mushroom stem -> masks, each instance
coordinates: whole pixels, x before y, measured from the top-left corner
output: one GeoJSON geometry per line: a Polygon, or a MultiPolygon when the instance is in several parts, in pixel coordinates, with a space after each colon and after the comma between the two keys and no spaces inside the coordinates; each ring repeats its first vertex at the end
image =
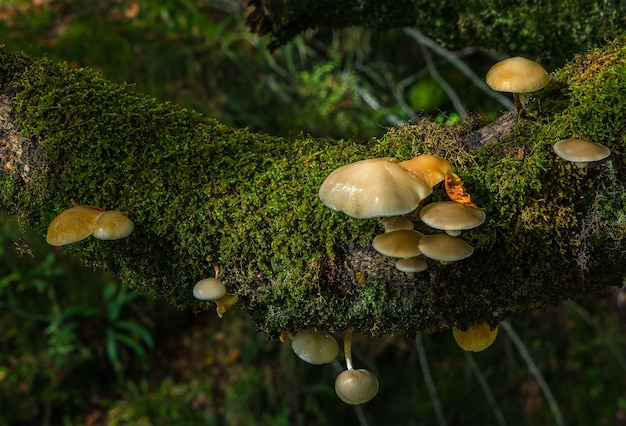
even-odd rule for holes
{"type": "Polygon", "coordinates": [[[353,370],[352,360],[351,345],[351,340],[354,329],[354,327],[349,327],[346,331],[344,335],[344,353],[346,364],[348,370],[353,370]]]}
{"type": "Polygon", "coordinates": [[[221,268],[217,265],[214,266],[215,275],[215,279],[218,279],[219,277],[220,269],[221,268]]]}
{"type": "Polygon", "coordinates": [[[521,103],[519,93],[513,93],[514,105],[515,103],[516,111],[521,115],[525,115],[524,113],[524,109],[521,103]]]}

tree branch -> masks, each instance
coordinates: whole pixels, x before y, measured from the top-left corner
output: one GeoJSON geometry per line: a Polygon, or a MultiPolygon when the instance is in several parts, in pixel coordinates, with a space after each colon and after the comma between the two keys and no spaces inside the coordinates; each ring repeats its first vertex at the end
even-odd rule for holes
{"type": "MultiPolygon", "coordinates": [[[[526,103],[539,120],[515,122],[510,112],[486,128],[477,118],[457,126],[443,126],[425,120],[389,131],[384,138],[363,142],[306,137],[282,138],[227,127],[197,113],[138,94],[131,86],[112,84],[94,72],[0,50],[0,81],[4,94],[0,99],[0,210],[15,216],[44,235],[51,220],[75,200],[83,204],[124,211],[135,223],[135,230],[125,241],[86,240],[64,248],[90,265],[112,269],[126,284],[144,293],[165,298],[178,308],[197,310],[214,309],[214,304],[193,299],[192,288],[197,280],[212,275],[217,264],[229,292],[239,294],[239,305],[254,319],[259,329],[275,336],[281,331],[315,328],[331,331],[352,327],[372,334],[429,332],[486,321],[491,324],[570,298],[583,297],[619,284],[626,270],[624,251],[626,226],[623,154],[626,142],[625,63],[624,39],[618,39],[573,61],[553,75],[553,82],[526,103]],[[472,257],[448,266],[429,261],[429,270],[412,276],[396,271],[393,260],[373,251],[369,242],[383,229],[376,220],[356,220],[325,208],[316,195],[321,182],[335,167],[364,158],[388,156],[404,160],[426,151],[449,159],[476,203],[486,209],[487,221],[461,236],[476,248],[472,257]],[[610,161],[592,169],[579,169],[552,154],[552,142],[574,135],[601,142],[613,151],[610,161]]],[[[433,233],[412,214],[417,230],[433,233]]],[[[446,198],[443,189],[436,188],[431,200],[446,198]]]]}

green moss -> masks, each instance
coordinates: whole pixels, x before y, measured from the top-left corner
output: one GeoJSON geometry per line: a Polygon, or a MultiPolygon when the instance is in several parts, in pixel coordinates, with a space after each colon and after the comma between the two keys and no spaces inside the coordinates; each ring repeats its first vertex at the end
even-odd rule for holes
{"type": "MultiPolygon", "coordinates": [[[[240,305],[254,318],[258,328],[274,335],[280,330],[310,328],[340,330],[350,325],[373,334],[440,330],[484,320],[492,323],[570,298],[590,294],[619,283],[625,270],[624,245],[626,193],[621,165],[626,132],[626,106],[615,93],[626,93],[622,79],[626,55],[623,39],[574,60],[554,75],[554,81],[535,98],[528,97],[529,108],[540,120],[519,122],[510,137],[473,151],[464,146],[463,137],[483,124],[476,119],[453,128],[425,121],[391,131],[383,138],[366,143],[306,137],[280,138],[227,127],[197,113],[138,94],[132,86],[111,84],[91,70],[71,68],[45,60],[31,60],[0,50],[0,75],[14,76],[3,82],[18,94],[13,102],[22,132],[41,146],[45,161],[31,173],[29,183],[3,176],[2,209],[19,212],[21,219],[43,234],[52,218],[70,205],[69,200],[124,211],[137,225],[129,238],[121,241],[86,240],[65,248],[91,266],[111,268],[127,284],[145,293],[165,298],[181,309],[214,309],[212,304],[195,300],[190,289],[199,278],[213,275],[213,265],[220,265],[227,288],[240,296],[240,305]],[[392,156],[405,160],[424,151],[450,159],[477,204],[486,209],[487,222],[462,236],[476,247],[473,257],[446,267],[431,261],[427,272],[410,276],[396,271],[388,260],[374,252],[368,244],[380,228],[375,220],[356,220],[323,207],[316,192],[329,171],[345,163],[374,156],[392,156]],[[604,143],[614,152],[613,161],[592,169],[578,169],[553,155],[551,143],[574,134],[604,143]]],[[[432,197],[445,198],[441,188],[432,197]]],[[[432,232],[419,223],[420,231],[432,232]]]]}

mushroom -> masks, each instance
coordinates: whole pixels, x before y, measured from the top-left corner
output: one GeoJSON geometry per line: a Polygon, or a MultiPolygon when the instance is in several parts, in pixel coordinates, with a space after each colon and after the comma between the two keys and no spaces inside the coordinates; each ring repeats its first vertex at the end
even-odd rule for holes
{"type": "Polygon", "coordinates": [[[320,187],[319,196],[322,202],[332,210],[341,211],[354,218],[363,219],[376,217],[397,216],[413,211],[421,201],[432,193],[432,188],[401,167],[398,160],[391,158],[378,158],[359,161],[339,167],[329,174],[320,187]]]}
{"type": "Polygon", "coordinates": [[[519,93],[525,93],[539,90],[547,85],[550,80],[550,77],[545,69],[541,65],[534,61],[521,57],[512,57],[503,60],[497,63],[490,68],[486,76],[486,83],[494,90],[502,92],[512,92],[517,112],[523,117],[525,117],[525,112],[523,107],[520,102],[519,93]]]}
{"type": "Polygon", "coordinates": [[[401,258],[408,258],[417,256],[421,254],[420,250],[418,248],[418,244],[423,235],[422,233],[412,230],[398,230],[378,235],[373,239],[372,244],[373,248],[380,253],[386,256],[401,258]]]}
{"type": "Polygon", "coordinates": [[[386,217],[380,219],[381,224],[383,225],[386,233],[395,231],[400,230],[413,230],[414,226],[413,222],[407,218],[401,217],[386,217]]]}
{"type": "Polygon", "coordinates": [[[126,216],[121,212],[117,210],[104,211],[97,220],[93,232],[93,237],[103,240],[115,240],[127,237],[134,230],[134,223],[126,216]]]}
{"type": "Polygon", "coordinates": [[[464,259],[472,255],[473,251],[473,247],[459,237],[454,237],[447,234],[433,234],[423,236],[418,243],[418,248],[424,256],[439,261],[444,264],[464,259]]]}
{"type": "Polygon", "coordinates": [[[441,201],[427,204],[420,212],[420,219],[427,225],[435,229],[447,231],[445,232],[454,237],[460,235],[461,231],[473,228],[482,224],[485,220],[486,216],[483,210],[453,201],[441,201]]]}
{"type": "Polygon", "coordinates": [[[610,151],[606,146],[586,140],[574,138],[557,141],[553,146],[553,150],[558,156],[567,161],[574,162],[577,167],[584,168],[597,163],[605,159],[610,155],[610,151]]]}
{"type": "Polygon", "coordinates": [[[461,330],[455,327],[452,330],[454,339],[460,347],[466,351],[477,352],[483,351],[490,346],[495,341],[499,327],[492,328],[485,322],[476,324],[472,325],[466,330],[461,330]]]}
{"type": "Polygon", "coordinates": [[[421,272],[427,269],[427,264],[423,256],[417,256],[409,258],[403,259],[399,259],[396,263],[396,268],[401,271],[407,273],[412,273],[421,272]]]}
{"type": "Polygon", "coordinates": [[[337,342],[332,336],[326,333],[306,330],[296,334],[293,338],[291,344],[291,348],[297,356],[306,362],[317,365],[326,364],[331,362],[338,356],[339,348],[337,342]]]}
{"type": "Polygon", "coordinates": [[[214,268],[215,274],[215,278],[206,278],[199,281],[194,285],[193,292],[194,297],[200,300],[216,300],[222,297],[226,294],[226,289],[223,283],[219,278],[220,270],[219,266],[215,265],[214,268]]]}
{"type": "Polygon", "coordinates": [[[368,370],[362,369],[355,370],[352,365],[351,344],[351,338],[353,330],[351,326],[346,332],[344,336],[344,352],[347,369],[338,375],[335,381],[335,389],[338,396],[344,402],[351,405],[358,405],[366,403],[376,396],[379,388],[379,382],[376,376],[368,370]]]}
{"type": "Polygon", "coordinates": [[[56,246],[60,246],[77,242],[92,235],[98,219],[103,213],[102,208],[82,206],[72,200],[73,207],[64,211],[55,218],[49,225],[46,236],[46,241],[51,245],[56,246]]]}
{"type": "Polygon", "coordinates": [[[453,170],[451,163],[440,157],[429,154],[421,154],[411,159],[399,163],[399,165],[432,188],[433,187],[444,180],[447,174],[453,170]]]}
{"type": "Polygon", "coordinates": [[[226,294],[226,289],[222,281],[216,278],[206,278],[197,282],[194,286],[193,290],[193,294],[196,299],[203,300],[216,300],[222,297],[226,294]]]}

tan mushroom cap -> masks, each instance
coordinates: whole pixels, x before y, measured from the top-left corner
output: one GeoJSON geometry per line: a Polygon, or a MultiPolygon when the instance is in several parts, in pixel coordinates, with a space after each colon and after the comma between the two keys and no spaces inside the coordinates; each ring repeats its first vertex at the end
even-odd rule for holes
{"type": "Polygon", "coordinates": [[[58,215],[50,224],[47,231],[46,240],[50,245],[56,246],[60,246],[77,242],[92,235],[98,219],[104,211],[84,206],[74,206],[58,215]]]}
{"type": "Polygon", "coordinates": [[[401,271],[407,273],[412,273],[421,272],[427,269],[427,264],[423,256],[418,256],[404,259],[399,259],[396,263],[396,268],[401,271]]]}
{"type": "Polygon", "coordinates": [[[399,163],[400,166],[404,168],[416,177],[424,182],[431,187],[431,188],[444,180],[448,172],[451,172],[453,169],[452,165],[446,160],[437,156],[429,154],[421,154],[411,159],[399,163]]]}
{"type": "Polygon", "coordinates": [[[362,219],[377,217],[394,216],[405,214],[414,210],[422,200],[432,193],[432,188],[413,176],[400,166],[398,160],[391,158],[379,158],[359,161],[342,166],[330,173],[320,187],[319,196],[322,202],[332,210],[341,211],[355,218],[362,219]]]}
{"type": "Polygon", "coordinates": [[[472,255],[473,251],[473,247],[459,237],[455,237],[445,234],[435,234],[423,236],[418,243],[418,247],[422,254],[427,257],[445,263],[461,260],[472,255]]]}
{"type": "Polygon", "coordinates": [[[318,365],[330,363],[337,357],[339,350],[337,341],[330,335],[326,333],[309,330],[305,330],[296,334],[293,338],[291,344],[292,349],[299,358],[311,364],[318,365]]]}
{"type": "Polygon", "coordinates": [[[443,230],[452,235],[457,235],[462,230],[470,229],[481,225],[485,220],[486,216],[483,210],[453,201],[440,201],[426,205],[420,212],[420,219],[427,225],[435,229],[443,230]],[[453,231],[459,231],[458,233],[453,231]]]}
{"type": "Polygon", "coordinates": [[[414,225],[412,221],[406,218],[400,217],[386,217],[379,220],[384,227],[386,233],[395,231],[400,230],[414,230],[414,225]]]}
{"type": "Polygon", "coordinates": [[[358,405],[366,403],[376,396],[379,389],[379,382],[376,376],[368,370],[362,369],[354,370],[350,369],[344,371],[338,375],[335,381],[335,389],[338,396],[344,402],[351,405],[358,405]]]}
{"type": "Polygon", "coordinates": [[[420,232],[412,230],[399,230],[379,235],[375,237],[372,243],[373,248],[380,253],[387,256],[399,258],[409,258],[421,255],[421,253],[417,245],[423,236],[420,232]]]}
{"type": "Polygon", "coordinates": [[[482,323],[474,324],[464,331],[453,327],[452,331],[454,339],[460,347],[466,351],[477,352],[483,351],[490,346],[496,340],[498,329],[497,325],[493,330],[488,324],[484,322],[482,323]]]}
{"type": "Polygon", "coordinates": [[[521,57],[513,57],[502,60],[491,67],[486,76],[486,82],[492,89],[502,92],[521,93],[532,92],[540,89],[547,85],[550,80],[550,77],[545,69],[541,65],[534,61],[521,57]]]}
{"type": "Polygon", "coordinates": [[[197,282],[194,286],[193,290],[193,294],[196,299],[203,300],[216,300],[222,297],[226,294],[226,289],[222,281],[216,278],[206,278],[197,282]]]}
{"type": "Polygon", "coordinates": [[[553,147],[554,152],[560,157],[567,161],[574,162],[577,166],[582,168],[587,166],[591,163],[603,160],[610,155],[610,151],[606,146],[586,140],[573,138],[565,139],[555,143],[553,147]]]}
{"type": "Polygon", "coordinates": [[[134,230],[134,223],[120,211],[116,210],[104,211],[97,221],[93,232],[93,236],[98,239],[105,240],[113,240],[125,238],[134,230]]]}

